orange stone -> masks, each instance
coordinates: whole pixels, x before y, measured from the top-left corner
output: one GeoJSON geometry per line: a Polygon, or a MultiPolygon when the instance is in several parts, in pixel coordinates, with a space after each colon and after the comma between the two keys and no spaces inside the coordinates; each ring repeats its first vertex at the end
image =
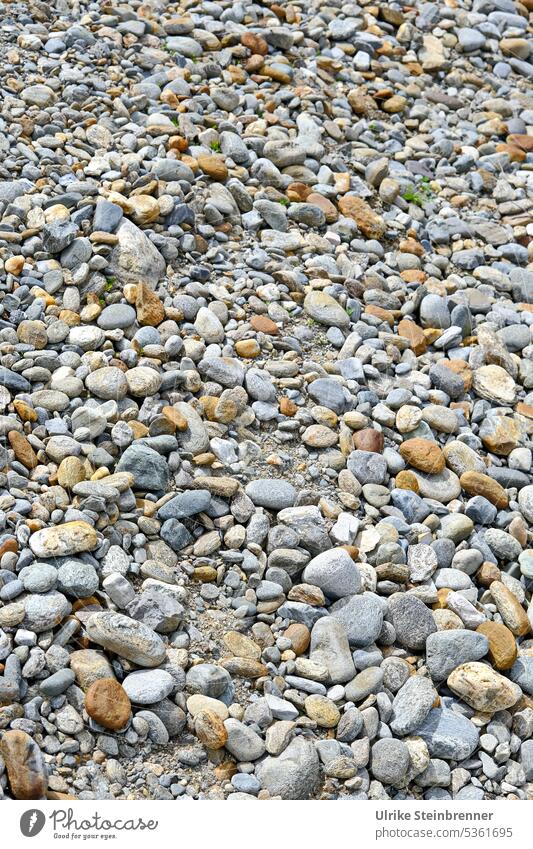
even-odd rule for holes
{"type": "Polygon", "coordinates": [[[502,623],[490,621],[486,621],[478,626],[477,631],[487,637],[489,644],[489,652],[488,657],[494,667],[500,670],[506,670],[511,668],[515,662],[517,657],[517,649],[515,637],[511,631],[502,623]]]}
{"type": "Polygon", "coordinates": [[[13,430],[8,433],[8,440],[15,454],[16,459],[28,469],[34,469],[38,464],[38,460],[34,450],[26,437],[22,434],[14,430],[13,430]]]}
{"type": "Polygon", "coordinates": [[[251,327],[257,332],[261,332],[267,335],[279,335],[279,329],[275,322],[266,316],[262,315],[254,315],[250,320],[251,327]]]}
{"type": "Polygon", "coordinates": [[[505,489],[495,480],[485,474],[474,471],[466,471],[461,475],[460,480],[461,487],[471,496],[479,495],[484,497],[501,510],[508,506],[508,496],[505,489]]]}
{"type": "Polygon", "coordinates": [[[125,691],[118,681],[112,678],[101,678],[93,682],[87,691],[85,697],[85,708],[90,717],[94,719],[99,725],[112,730],[120,730],[125,726],[129,719],[131,711],[131,703],[125,691]]]}
{"type": "Polygon", "coordinates": [[[345,216],[353,219],[364,236],[370,239],[379,239],[385,231],[386,225],[381,216],[376,213],[363,199],[355,196],[348,195],[341,198],[338,205],[341,213],[345,216]]]}
{"type": "Polygon", "coordinates": [[[416,324],[414,322],[404,318],[398,323],[398,334],[403,337],[408,339],[411,343],[411,347],[415,355],[419,356],[427,350],[427,342],[423,330],[416,324]]]}
{"type": "Polygon", "coordinates": [[[291,417],[295,415],[298,409],[298,407],[295,402],[285,396],[281,398],[279,406],[280,406],[280,411],[283,415],[291,417]]]}
{"type": "Polygon", "coordinates": [[[306,199],[307,203],[313,204],[321,209],[325,216],[327,223],[335,223],[338,219],[338,212],[333,203],[323,196],[316,192],[311,192],[306,199]]]}
{"type": "Polygon", "coordinates": [[[162,415],[169,421],[174,425],[177,430],[182,432],[188,429],[188,423],[186,418],[177,410],[173,407],[169,406],[165,406],[162,410],[162,415]]]}
{"type": "Polygon", "coordinates": [[[444,456],[438,444],[432,440],[417,437],[412,439],[407,440],[401,444],[399,450],[403,459],[415,468],[423,472],[430,474],[437,474],[443,471],[446,465],[444,456]]]}

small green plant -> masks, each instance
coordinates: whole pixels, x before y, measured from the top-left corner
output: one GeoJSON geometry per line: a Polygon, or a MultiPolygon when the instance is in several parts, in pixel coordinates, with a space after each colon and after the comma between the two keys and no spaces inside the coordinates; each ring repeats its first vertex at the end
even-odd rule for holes
{"type": "Polygon", "coordinates": [[[175,56],[177,53],[177,51],[173,49],[172,49],[166,45],[165,45],[163,49],[171,56],[175,56]]]}
{"type": "Polygon", "coordinates": [[[286,207],[289,206],[290,202],[288,198],[284,197],[278,199],[278,203],[286,207]]]}
{"type": "Polygon", "coordinates": [[[374,132],[377,130],[377,124],[375,121],[371,121],[368,126],[371,131],[374,132]]]}
{"type": "Polygon", "coordinates": [[[107,292],[111,291],[116,281],[115,277],[109,276],[111,277],[106,277],[105,291],[107,292]]]}
{"type": "Polygon", "coordinates": [[[403,199],[420,207],[423,208],[427,202],[431,201],[434,197],[434,194],[429,184],[429,177],[424,177],[417,188],[411,187],[407,188],[402,195],[403,199]]]}
{"type": "Polygon", "coordinates": [[[105,299],[102,297],[99,298],[99,303],[101,307],[105,307],[106,303],[105,299]]]}
{"type": "Polygon", "coordinates": [[[175,117],[173,117],[170,119],[172,124],[177,127],[179,127],[179,120],[175,117]]]}
{"type": "Polygon", "coordinates": [[[354,311],[354,309],[350,307],[347,307],[346,310],[345,310],[349,317],[350,317],[353,315],[354,311]]]}
{"type": "Polygon", "coordinates": [[[213,141],[210,143],[210,147],[214,152],[218,152],[217,153],[221,151],[221,145],[219,141],[213,141]]]}
{"type": "Polygon", "coordinates": [[[311,328],[315,327],[317,324],[317,323],[314,319],[310,318],[308,318],[307,321],[307,326],[311,328]]]}

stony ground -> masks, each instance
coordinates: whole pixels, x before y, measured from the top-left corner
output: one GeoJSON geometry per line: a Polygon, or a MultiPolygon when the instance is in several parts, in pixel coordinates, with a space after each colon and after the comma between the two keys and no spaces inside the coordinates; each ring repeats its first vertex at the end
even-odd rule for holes
{"type": "Polygon", "coordinates": [[[189,798],[524,799],[533,796],[533,338],[533,80],[532,0],[448,0],[442,3],[240,2],[4,2],[0,11],[0,795],[9,798],[189,798]]]}

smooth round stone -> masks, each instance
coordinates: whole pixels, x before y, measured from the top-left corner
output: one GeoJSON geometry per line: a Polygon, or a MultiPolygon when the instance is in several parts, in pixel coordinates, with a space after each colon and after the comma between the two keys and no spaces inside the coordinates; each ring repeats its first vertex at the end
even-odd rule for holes
{"type": "Polygon", "coordinates": [[[221,696],[231,683],[231,678],[228,672],[224,669],[213,664],[205,663],[195,665],[188,670],[186,677],[186,688],[189,693],[195,694],[199,694],[213,698],[221,696]]]}
{"type": "Polygon", "coordinates": [[[86,389],[93,395],[102,400],[113,400],[118,402],[125,397],[128,391],[128,385],[125,373],[119,368],[112,366],[106,366],[95,370],[88,375],[85,381],[86,389]]]}
{"type": "Polygon", "coordinates": [[[331,616],[339,621],[344,626],[350,645],[354,647],[363,648],[370,645],[376,641],[380,634],[382,629],[384,610],[384,605],[373,593],[365,593],[361,595],[353,595],[346,599],[342,599],[331,606],[330,611],[331,616]]]}
{"type": "Polygon", "coordinates": [[[121,730],[127,723],[130,717],[131,711],[130,701],[123,687],[113,678],[99,678],[90,685],[85,696],[85,708],[90,717],[103,727],[112,730],[121,730]]]}
{"type": "Polygon", "coordinates": [[[93,614],[86,623],[86,629],[89,637],[92,641],[117,654],[143,667],[154,667],[163,662],[166,654],[165,646],[160,637],[150,628],[145,625],[122,614],[105,611],[93,614]]]}
{"type": "Polygon", "coordinates": [[[287,508],[292,507],[296,499],[297,494],[295,488],[287,481],[275,479],[259,479],[250,482],[246,485],[245,490],[246,494],[256,506],[263,507],[271,510],[278,511],[287,508]]]}
{"type": "Polygon", "coordinates": [[[174,681],[171,675],[166,671],[159,669],[153,669],[133,672],[124,679],[122,685],[131,702],[137,705],[147,705],[156,703],[167,697],[172,691],[174,687],[174,681]]]}
{"type": "Polygon", "coordinates": [[[393,786],[402,782],[406,775],[410,765],[410,756],[409,749],[403,741],[391,738],[383,738],[375,742],[372,747],[371,754],[371,771],[375,779],[386,785],[391,785],[393,786]]]}
{"type": "Polygon", "coordinates": [[[467,662],[479,660],[486,655],[489,650],[489,642],[484,634],[464,629],[438,631],[428,636],[426,643],[426,664],[432,679],[436,681],[444,681],[454,669],[467,662]]]}
{"type": "Polygon", "coordinates": [[[331,549],[320,554],[311,560],[305,568],[302,576],[303,582],[320,587],[326,596],[334,600],[358,593],[361,588],[361,577],[358,568],[346,550],[340,547],[331,549]]]}
{"type": "Polygon", "coordinates": [[[37,562],[21,570],[19,576],[22,581],[25,590],[30,593],[45,593],[54,588],[57,582],[57,569],[49,563],[37,563],[37,562]]]}
{"type": "Polygon", "coordinates": [[[438,474],[429,475],[416,471],[414,473],[418,482],[419,490],[419,494],[424,498],[430,498],[445,504],[459,497],[461,493],[461,487],[459,479],[455,473],[448,469],[445,469],[438,474]]]}
{"type": "Polygon", "coordinates": [[[369,694],[378,692],[382,689],[383,673],[379,667],[369,667],[361,672],[351,681],[345,687],[345,694],[348,701],[359,702],[366,698],[369,694]]]}
{"type": "Polygon", "coordinates": [[[61,623],[71,611],[71,605],[62,593],[51,591],[44,594],[28,595],[24,600],[25,615],[23,622],[24,627],[37,633],[41,633],[45,631],[51,630],[61,623]]]}
{"type": "Polygon", "coordinates": [[[129,393],[136,397],[143,397],[155,395],[158,391],[161,385],[162,377],[159,372],[152,368],[146,367],[137,367],[129,370],[126,374],[126,379],[129,393]]]}
{"type": "Polygon", "coordinates": [[[72,521],[64,524],[45,528],[36,532],[30,536],[29,545],[32,551],[36,556],[45,558],[62,557],[93,550],[98,545],[98,535],[95,529],[85,521],[72,521]]]}
{"type": "Polygon", "coordinates": [[[112,304],[103,309],[97,320],[97,325],[104,330],[125,329],[133,325],[136,320],[136,311],[132,306],[125,304],[112,304]]]}
{"type": "Polygon", "coordinates": [[[75,682],[75,673],[70,669],[60,669],[40,683],[40,689],[43,694],[48,697],[54,697],[64,692],[75,682]]]}

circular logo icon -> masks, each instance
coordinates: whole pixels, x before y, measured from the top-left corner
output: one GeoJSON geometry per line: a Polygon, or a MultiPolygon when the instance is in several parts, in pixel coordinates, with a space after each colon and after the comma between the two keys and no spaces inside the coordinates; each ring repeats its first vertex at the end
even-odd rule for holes
{"type": "Polygon", "coordinates": [[[46,820],[45,814],[41,811],[37,809],[31,809],[23,813],[20,819],[20,829],[22,834],[26,837],[33,837],[39,834],[42,830],[45,824],[46,820]]]}

